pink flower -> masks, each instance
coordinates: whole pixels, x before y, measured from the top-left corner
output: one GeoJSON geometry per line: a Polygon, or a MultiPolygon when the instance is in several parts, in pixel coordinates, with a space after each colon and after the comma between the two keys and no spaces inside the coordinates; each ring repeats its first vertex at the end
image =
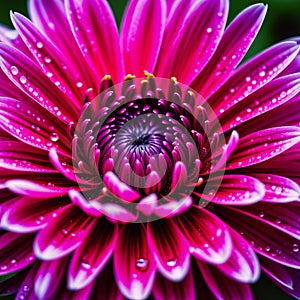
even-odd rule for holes
{"type": "Polygon", "coordinates": [[[299,38],[279,43],[238,67],[260,28],[267,9],[261,3],[247,8],[225,29],[229,2],[225,0],[176,0],[130,0],[119,35],[112,12],[105,0],[76,0],[56,1],[30,0],[31,21],[14,12],[11,17],[17,32],[1,27],[0,62],[3,71],[0,75],[0,218],[0,275],[18,273],[0,284],[1,293],[17,293],[16,299],[145,299],[150,296],[159,299],[252,299],[250,284],[256,282],[262,269],[283,291],[300,299],[299,154],[300,129],[299,93],[300,89],[299,38]]]}

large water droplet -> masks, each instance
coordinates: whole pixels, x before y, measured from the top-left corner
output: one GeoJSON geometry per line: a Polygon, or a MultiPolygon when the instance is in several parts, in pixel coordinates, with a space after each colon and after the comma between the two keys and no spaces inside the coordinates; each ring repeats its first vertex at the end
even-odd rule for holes
{"type": "Polygon", "coordinates": [[[138,260],[137,258],[136,265],[137,269],[141,271],[143,271],[147,270],[149,266],[149,262],[148,260],[143,258],[139,258],[138,260]]]}
{"type": "Polygon", "coordinates": [[[54,132],[50,134],[50,138],[52,142],[57,142],[59,139],[59,137],[57,133],[55,132],[54,132]]]}
{"type": "Polygon", "coordinates": [[[17,75],[18,73],[19,72],[17,67],[15,66],[11,66],[11,72],[13,75],[17,75]]]}
{"type": "Polygon", "coordinates": [[[177,260],[175,259],[171,259],[167,261],[167,265],[170,267],[174,267],[176,264],[177,260]]]}
{"type": "Polygon", "coordinates": [[[20,78],[20,82],[23,84],[24,84],[28,81],[27,80],[25,76],[21,76],[20,78]]]}
{"type": "Polygon", "coordinates": [[[261,211],[259,214],[259,217],[263,218],[264,216],[264,212],[261,211]]]}
{"type": "Polygon", "coordinates": [[[37,42],[36,46],[38,46],[36,47],[40,49],[43,48],[43,43],[39,41],[40,42],[37,42]]]}

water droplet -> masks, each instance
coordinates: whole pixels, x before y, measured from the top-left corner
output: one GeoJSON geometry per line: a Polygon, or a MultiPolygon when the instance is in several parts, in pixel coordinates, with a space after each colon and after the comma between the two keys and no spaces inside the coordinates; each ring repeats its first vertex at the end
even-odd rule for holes
{"type": "Polygon", "coordinates": [[[50,138],[52,142],[57,142],[59,139],[59,137],[57,133],[56,132],[52,132],[54,133],[51,133],[50,138]]]}
{"type": "Polygon", "coordinates": [[[36,46],[38,46],[36,47],[40,49],[43,48],[43,43],[39,41],[40,42],[37,42],[36,46]]]}
{"type": "Polygon", "coordinates": [[[167,265],[170,267],[174,267],[176,264],[177,260],[175,259],[171,259],[167,261],[167,265]]]}
{"type": "Polygon", "coordinates": [[[264,216],[264,212],[261,211],[259,214],[259,217],[263,218],[264,216]]]}
{"type": "Polygon", "coordinates": [[[276,187],[275,192],[276,195],[280,195],[282,191],[282,188],[280,187],[276,187]]]}
{"type": "Polygon", "coordinates": [[[79,88],[81,88],[83,85],[83,83],[81,82],[77,82],[76,86],[79,88]]]}
{"type": "Polygon", "coordinates": [[[298,244],[293,244],[292,249],[294,250],[292,251],[296,253],[299,252],[300,249],[298,244]]]}
{"type": "Polygon", "coordinates": [[[261,71],[260,73],[259,71],[259,76],[262,77],[263,77],[267,74],[266,73],[265,71],[261,71]]]}
{"type": "Polygon", "coordinates": [[[51,63],[51,58],[47,56],[44,58],[44,59],[46,63],[51,63]]]}
{"type": "Polygon", "coordinates": [[[210,27],[209,28],[208,27],[206,31],[208,32],[206,33],[211,33],[212,32],[212,28],[210,27]]]}
{"type": "Polygon", "coordinates": [[[280,223],[281,225],[281,220],[280,219],[276,219],[275,223],[279,225],[280,223]]]}
{"type": "Polygon", "coordinates": [[[13,75],[17,75],[18,73],[19,72],[17,67],[15,66],[11,66],[11,72],[13,75]]]}
{"type": "Polygon", "coordinates": [[[250,82],[251,81],[251,77],[246,77],[245,80],[246,82],[250,82]]]}
{"type": "Polygon", "coordinates": [[[23,84],[24,84],[28,81],[27,80],[25,76],[21,76],[20,78],[20,82],[23,84]]]}
{"type": "Polygon", "coordinates": [[[147,270],[149,265],[149,261],[148,260],[143,258],[139,258],[138,260],[137,258],[136,265],[137,269],[141,271],[143,271],[147,270]]]}
{"type": "Polygon", "coordinates": [[[271,249],[271,247],[270,246],[266,246],[265,249],[265,251],[269,252],[271,249]]]}
{"type": "Polygon", "coordinates": [[[89,263],[82,261],[81,264],[82,267],[87,270],[91,269],[91,265],[89,263]]]}

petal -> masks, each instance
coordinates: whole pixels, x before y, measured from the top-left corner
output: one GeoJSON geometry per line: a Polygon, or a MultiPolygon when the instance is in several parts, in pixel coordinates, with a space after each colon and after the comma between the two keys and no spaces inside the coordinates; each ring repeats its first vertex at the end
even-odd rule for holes
{"type": "Polygon", "coordinates": [[[221,112],[226,110],[270,81],[286,68],[289,63],[295,58],[299,50],[299,47],[296,42],[283,42],[266,50],[243,65],[234,73],[226,83],[221,86],[219,90],[208,99],[209,104],[213,107],[215,112],[221,112]]]}
{"type": "Polygon", "coordinates": [[[245,214],[262,222],[268,224],[274,228],[283,232],[295,238],[296,239],[300,239],[300,226],[299,221],[300,207],[299,202],[297,202],[286,204],[278,204],[261,202],[249,207],[244,207],[242,211],[238,211],[242,214],[245,214]]]}
{"type": "Polygon", "coordinates": [[[98,74],[98,83],[105,74],[110,74],[115,82],[119,82],[123,79],[124,75],[118,32],[114,17],[109,5],[106,1],[102,0],[89,1],[89,0],[69,0],[65,2],[68,19],[74,36],[83,55],[89,65],[95,67],[96,74],[98,74]]]}
{"type": "Polygon", "coordinates": [[[29,0],[28,6],[31,19],[37,28],[47,36],[49,41],[51,41],[60,52],[68,63],[75,70],[74,73],[78,78],[83,78],[82,84],[85,84],[91,88],[97,89],[99,84],[95,79],[96,77],[91,68],[84,58],[73,36],[68,19],[67,18],[64,1],[49,1],[45,2],[44,0],[29,0]]]}
{"type": "Polygon", "coordinates": [[[42,262],[34,280],[34,288],[35,294],[39,299],[43,299],[52,297],[60,285],[62,280],[64,279],[65,272],[68,261],[68,259],[65,258],[61,259],[42,262]]]}
{"type": "Polygon", "coordinates": [[[261,26],[265,16],[267,8],[264,4],[256,4],[247,8],[238,15],[228,27],[225,31],[216,51],[206,66],[197,77],[192,84],[192,88],[199,92],[200,95],[206,99],[208,98],[226,81],[242,59],[251,45],[257,34],[261,26]]]}
{"type": "Polygon", "coordinates": [[[265,186],[265,190],[266,192],[262,200],[265,202],[284,203],[294,201],[298,201],[300,198],[300,188],[298,184],[292,180],[288,178],[276,175],[270,174],[256,174],[258,173],[252,175],[261,181],[265,186]]]}
{"type": "Polygon", "coordinates": [[[203,276],[207,284],[212,291],[216,299],[226,299],[243,300],[247,299],[248,300],[252,300],[253,296],[249,285],[244,283],[240,283],[232,280],[223,274],[214,267],[197,261],[198,265],[203,276]]]}
{"type": "Polygon", "coordinates": [[[121,41],[122,49],[125,60],[125,65],[126,73],[136,74],[138,76],[142,76],[144,70],[153,73],[156,62],[162,41],[166,19],[166,4],[164,0],[131,0],[125,13],[121,28],[121,41]]]}
{"type": "Polygon", "coordinates": [[[296,298],[296,299],[300,299],[300,274],[299,270],[297,270],[283,266],[277,263],[263,257],[260,257],[261,262],[263,270],[273,282],[287,294],[292,296],[296,298]]]}
{"type": "Polygon", "coordinates": [[[62,197],[53,199],[53,198],[48,199],[42,198],[20,197],[17,201],[6,209],[1,219],[1,227],[7,230],[20,233],[28,233],[40,230],[40,229],[44,228],[51,218],[51,213],[69,203],[68,199],[62,197]]]}
{"type": "Polygon", "coordinates": [[[128,298],[133,299],[143,299],[150,295],[155,275],[156,267],[153,256],[148,245],[146,231],[145,227],[141,224],[136,225],[134,224],[128,224],[122,228],[119,235],[114,254],[114,271],[117,284],[123,295],[128,298]]]}
{"type": "Polygon", "coordinates": [[[45,173],[57,173],[57,171],[53,169],[49,163],[48,158],[45,152],[16,140],[13,137],[1,140],[0,141],[0,167],[11,170],[28,172],[45,173]]]}
{"type": "Polygon", "coordinates": [[[161,219],[161,220],[154,222],[148,224],[147,230],[148,240],[150,247],[154,254],[158,269],[163,276],[172,281],[181,281],[185,277],[189,270],[190,266],[190,258],[188,245],[186,240],[178,228],[172,220],[166,219],[161,219]]]}
{"type": "Polygon", "coordinates": [[[153,294],[156,300],[161,300],[167,299],[178,300],[183,300],[187,299],[192,300],[196,300],[196,296],[195,287],[193,276],[193,272],[190,270],[185,278],[180,282],[175,283],[170,281],[166,279],[162,276],[158,274],[156,278],[155,283],[153,289],[153,294]]]}
{"type": "Polygon", "coordinates": [[[237,148],[230,158],[226,167],[227,170],[234,169],[249,166],[255,164],[268,160],[277,155],[285,151],[300,141],[300,130],[298,127],[288,126],[278,127],[270,128],[256,132],[250,134],[241,138],[237,147],[237,148]]]}
{"type": "Polygon", "coordinates": [[[0,238],[0,275],[8,274],[22,269],[34,262],[34,255],[32,249],[32,244],[34,235],[17,234],[15,233],[7,232],[2,234],[0,238]]]}
{"type": "Polygon", "coordinates": [[[225,175],[222,177],[215,177],[211,179],[207,182],[207,187],[208,185],[210,190],[207,194],[209,195],[194,193],[204,199],[213,203],[225,205],[247,205],[252,204],[262,199],[265,193],[264,185],[257,179],[253,177],[242,175],[225,175]]]}
{"type": "Polygon", "coordinates": [[[140,194],[134,190],[129,186],[121,181],[113,172],[107,172],[103,177],[103,181],[106,187],[117,197],[125,202],[133,202],[140,198],[140,194]]]}
{"type": "Polygon", "coordinates": [[[171,201],[167,203],[160,205],[156,206],[154,210],[154,213],[161,218],[171,218],[182,213],[188,209],[190,208],[193,203],[193,201],[192,197],[188,196],[176,201],[171,201]]]}
{"type": "Polygon", "coordinates": [[[34,58],[36,59],[43,71],[53,83],[59,82],[58,88],[70,98],[70,106],[74,106],[79,109],[83,100],[83,93],[89,87],[82,83],[82,78],[74,76],[75,72],[74,68],[70,65],[64,55],[50,43],[48,38],[41,33],[27,18],[17,13],[11,15],[12,21],[34,58]]]}
{"type": "Polygon", "coordinates": [[[95,217],[99,217],[102,215],[101,211],[94,206],[92,201],[87,200],[80,192],[73,190],[72,189],[69,193],[69,196],[72,202],[76,205],[81,208],[83,212],[87,214],[95,217]]]}
{"type": "Polygon", "coordinates": [[[15,298],[15,300],[35,300],[37,299],[34,293],[34,279],[37,272],[39,268],[40,263],[35,263],[30,269],[27,275],[19,288],[19,290],[15,298]]]}
{"type": "Polygon", "coordinates": [[[268,212],[261,211],[258,216],[254,215],[248,213],[242,209],[222,206],[223,207],[215,207],[214,210],[218,216],[220,216],[226,223],[237,231],[243,233],[243,237],[248,241],[250,245],[257,253],[281,264],[294,268],[300,269],[299,246],[300,245],[299,238],[297,239],[291,235],[277,228],[264,220],[264,214],[268,212]]]}
{"type": "Polygon", "coordinates": [[[220,264],[225,262],[230,256],[232,249],[232,244],[230,235],[225,224],[217,217],[205,209],[195,206],[193,206],[190,210],[175,219],[175,221],[182,233],[189,242],[190,253],[199,259],[214,264],[220,264]]]}
{"type": "Polygon", "coordinates": [[[0,127],[22,142],[42,150],[49,150],[53,145],[59,148],[57,151],[64,154],[70,152],[70,139],[65,135],[66,129],[65,125],[38,105],[34,103],[26,103],[25,101],[4,97],[0,97],[0,127]]]}
{"type": "Polygon", "coordinates": [[[205,66],[214,52],[222,35],[226,21],[228,9],[228,1],[223,0],[199,1],[188,11],[188,15],[185,19],[180,30],[173,41],[172,41],[161,51],[155,74],[162,77],[169,77],[174,76],[181,82],[189,84],[205,66]]]}
{"type": "Polygon", "coordinates": [[[255,253],[246,240],[242,238],[242,236],[232,229],[228,227],[232,239],[233,247],[232,252],[230,258],[223,264],[215,266],[227,276],[237,281],[247,283],[255,283],[258,279],[260,275],[260,265],[257,257],[255,253]]]}
{"type": "MultiPolygon", "coordinates": [[[[285,103],[295,96],[300,90],[300,74],[294,74],[287,76],[283,77],[273,80],[268,84],[263,87],[227,110],[219,116],[219,121],[222,125],[222,130],[225,131],[229,130],[251,119],[261,115],[285,103]]],[[[252,128],[253,132],[256,128],[252,128]]]]}
{"type": "Polygon", "coordinates": [[[20,89],[40,105],[46,109],[52,114],[65,123],[69,123],[77,118],[78,118],[79,111],[69,105],[68,97],[60,90],[49,79],[38,67],[35,63],[22,53],[16,49],[4,44],[0,44],[0,63],[1,67],[10,80],[20,89]]]}
{"type": "Polygon", "coordinates": [[[75,251],[70,262],[68,274],[68,287],[72,290],[77,290],[85,287],[91,283],[99,274],[105,266],[110,258],[114,249],[118,233],[118,226],[109,222],[104,218],[100,218],[99,220],[95,220],[92,225],[92,229],[87,233],[80,246],[75,251]]]}
{"type": "Polygon", "coordinates": [[[39,232],[34,242],[34,251],[37,257],[38,257],[42,260],[50,260],[59,258],[67,255],[80,245],[86,232],[89,228],[91,223],[91,218],[83,214],[80,209],[71,204],[66,206],[57,213],[52,215],[53,219],[48,225],[39,232]]]}
{"type": "Polygon", "coordinates": [[[53,198],[61,196],[68,194],[70,188],[66,188],[54,186],[48,186],[35,183],[28,180],[24,180],[15,179],[6,181],[5,186],[11,190],[13,192],[20,195],[29,196],[35,198],[53,198]]]}

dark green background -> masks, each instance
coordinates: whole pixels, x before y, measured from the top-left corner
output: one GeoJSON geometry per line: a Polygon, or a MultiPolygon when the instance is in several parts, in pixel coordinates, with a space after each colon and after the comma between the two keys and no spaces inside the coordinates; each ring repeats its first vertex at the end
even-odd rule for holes
{"type": "MultiPolygon", "coordinates": [[[[247,57],[250,57],[272,44],[281,40],[298,35],[300,36],[300,0],[266,0],[263,2],[269,4],[268,13],[263,26],[256,40],[248,53],[247,57]]],[[[253,287],[257,300],[287,300],[292,298],[287,296],[277,288],[264,276],[262,276],[261,280],[256,284],[253,287]]],[[[9,11],[11,10],[27,14],[26,0],[0,0],[0,23],[11,25],[9,17],[9,11]]],[[[250,0],[230,0],[230,7],[229,20],[232,20],[234,16],[244,8],[260,1],[250,0]]],[[[110,0],[111,5],[119,24],[127,1],[128,0],[110,0]]]]}

